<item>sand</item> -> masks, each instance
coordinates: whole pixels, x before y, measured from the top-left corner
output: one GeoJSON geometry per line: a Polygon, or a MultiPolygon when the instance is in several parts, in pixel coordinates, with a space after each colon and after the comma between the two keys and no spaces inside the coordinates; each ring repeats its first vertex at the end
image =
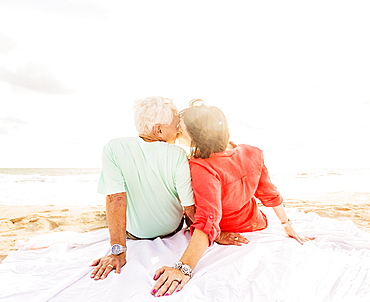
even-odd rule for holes
{"type": "Polygon", "coordinates": [[[105,211],[105,206],[81,207],[65,207],[49,205],[49,206],[10,206],[0,205],[1,216],[0,223],[0,233],[1,237],[0,246],[0,261],[2,261],[10,251],[15,250],[15,243],[18,239],[26,241],[31,237],[51,232],[69,231],[84,232],[95,230],[107,227],[105,211]]]}
{"type": "MultiPolygon", "coordinates": [[[[105,206],[80,207],[42,206],[10,206],[1,205],[0,232],[1,237],[0,246],[0,262],[6,257],[9,252],[15,250],[15,241],[20,240],[26,241],[31,237],[51,232],[69,231],[84,232],[95,230],[107,227],[105,211],[105,206]]],[[[342,220],[351,220],[361,229],[370,232],[370,205],[363,204],[359,205],[346,204],[342,205],[328,205],[320,202],[299,200],[286,200],[285,205],[288,208],[293,207],[304,212],[315,212],[321,216],[342,220]]]]}
{"type": "Polygon", "coordinates": [[[355,223],[357,227],[365,231],[370,232],[370,204],[333,204],[329,205],[321,202],[286,200],[284,206],[288,208],[295,208],[300,211],[307,213],[310,212],[316,212],[319,216],[331,218],[343,221],[344,220],[351,220],[355,223]]]}

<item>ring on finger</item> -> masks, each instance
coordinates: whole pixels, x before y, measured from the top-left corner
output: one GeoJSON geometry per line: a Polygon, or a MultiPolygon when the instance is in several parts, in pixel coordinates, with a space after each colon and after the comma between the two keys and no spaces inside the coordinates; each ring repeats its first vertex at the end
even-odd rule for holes
{"type": "Polygon", "coordinates": [[[236,235],[234,238],[235,242],[236,241],[239,239],[236,235]]]}
{"type": "Polygon", "coordinates": [[[175,281],[179,283],[181,283],[181,280],[175,278],[172,282],[175,281]]]}
{"type": "Polygon", "coordinates": [[[107,267],[111,267],[113,269],[114,268],[113,265],[109,264],[108,263],[107,267]]]}

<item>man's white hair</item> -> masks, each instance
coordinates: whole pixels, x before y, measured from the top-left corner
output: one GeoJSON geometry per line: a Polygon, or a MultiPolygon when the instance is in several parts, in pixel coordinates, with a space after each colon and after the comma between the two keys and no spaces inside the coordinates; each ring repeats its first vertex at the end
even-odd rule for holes
{"type": "Polygon", "coordinates": [[[172,100],[168,98],[164,98],[159,96],[155,96],[135,101],[134,106],[134,115],[135,125],[137,130],[139,134],[143,134],[148,135],[152,133],[153,126],[156,124],[161,124],[170,125],[173,119],[174,113],[178,111],[172,100]]]}

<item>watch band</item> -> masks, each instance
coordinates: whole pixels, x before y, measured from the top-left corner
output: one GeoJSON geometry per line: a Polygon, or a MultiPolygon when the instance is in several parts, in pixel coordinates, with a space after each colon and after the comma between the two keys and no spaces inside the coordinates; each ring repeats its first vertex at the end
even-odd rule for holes
{"type": "Polygon", "coordinates": [[[183,264],[180,260],[179,262],[174,263],[174,265],[172,267],[176,269],[181,269],[181,268],[183,264]]]}
{"type": "Polygon", "coordinates": [[[193,270],[190,268],[191,267],[185,264],[183,264],[180,270],[183,274],[189,276],[191,279],[193,275],[193,270]]]}

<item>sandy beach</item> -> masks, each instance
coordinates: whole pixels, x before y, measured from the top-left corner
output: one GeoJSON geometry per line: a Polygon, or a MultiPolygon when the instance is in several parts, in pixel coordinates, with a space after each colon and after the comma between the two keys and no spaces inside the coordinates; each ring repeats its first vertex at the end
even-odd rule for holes
{"type": "MultiPolygon", "coordinates": [[[[1,214],[0,225],[1,242],[0,243],[0,262],[4,259],[9,252],[15,250],[15,244],[17,240],[27,241],[31,237],[51,232],[69,231],[82,232],[87,232],[107,227],[105,212],[105,206],[80,207],[44,206],[10,206],[0,205],[1,214]]],[[[351,204],[337,205],[329,205],[314,201],[292,200],[287,200],[284,205],[288,208],[293,207],[304,212],[315,212],[321,216],[342,220],[351,220],[361,229],[370,232],[370,205],[355,205],[351,204]]]]}
{"type": "Polygon", "coordinates": [[[50,206],[37,206],[33,205],[19,206],[10,206],[0,205],[1,214],[0,223],[0,232],[1,236],[0,249],[0,262],[4,259],[10,251],[15,250],[15,244],[17,240],[27,241],[31,237],[51,232],[69,231],[82,232],[87,232],[107,227],[105,211],[105,206],[79,207],[67,207],[48,205],[50,206]]]}

